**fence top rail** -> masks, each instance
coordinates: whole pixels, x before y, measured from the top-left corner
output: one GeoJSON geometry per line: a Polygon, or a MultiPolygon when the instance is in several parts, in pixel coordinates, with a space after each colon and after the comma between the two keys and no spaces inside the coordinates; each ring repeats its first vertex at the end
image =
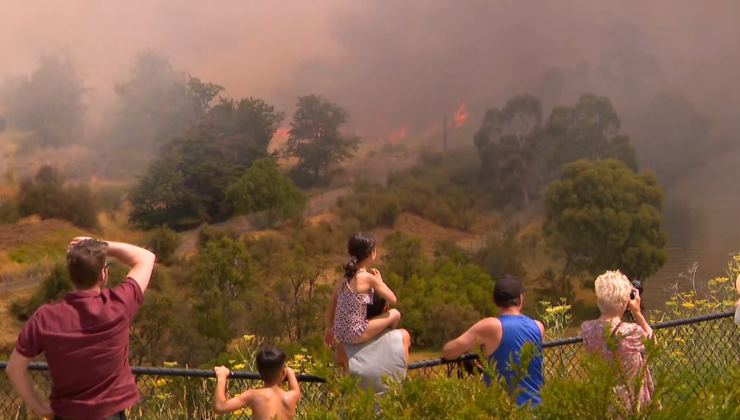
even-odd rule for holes
{"type": "MultiPolygon", "coordinates": [[[[133,374],[138,375],[158,376],[183,377],[216,378],[215,372],[211,370],[175,368],[164,368],[140,366],[136,366],[131,368],[133,374]]],[[[249,372],[242,372],[230,371],[229,379],[257,380],[261,380],[261,376],[257,373],[249,372]]],[[[295,375],[299,382],[314,383],[326,383],[325,379],[311,375],[299,375],[295,375]]],[[[29,370],[42,371],[48,371],[48,365],[45,363],[31,363],[28,367],[29,370]]],[[[0,370],[5,370],[7,366],[8,362],[0,362],[0,370]]]]}
{"type": "MultiPolygon", "coordinates": [[[[211,370],[175,368],[165,368],[137,366],[131,368],[133,374],[138,375],[185,377],[216,378],[215,372],[211,370]]],[[[734,310],[718,313],[683,319],[668,321],[652,325],[651,327],[656,330],[732,317],[734,316],[734,310]]],[[[478,354],[466,354],[457,359],[447,360],[442,358],[413,362],[408,365],[409,370],[420,369],[469,361],[478,360],[478,354]]],[[[543,348],[549,348],[580,343],[584,340],[580,336],[554,340],[543,343],[543,348]]],[[[228,378],[248,380],[261,380],[259,373],[245,372],[232,372],[228,378]]],[[[299,382],[314,383],[326,383],[325,379],[311,375],[296,375],[299,382]]],[[[49,366],[45,363],[30,363],[28,370],[47,371],[49,366]]],[[[0,370],[5,370],[8,362],[0,362],[0,370]]]]}
{"type": "MultiPolygon", "coordinates": [[[[705,315],[689,318],[675,320],[663,322],[651,325],[653,330],[657,330],[703,322],[732,317],[734,316],[734,311],[729,311],[718,313],[705,315]]],[[[439,359],[435,359],[410,363],[408,367],[409,370],[425,368],[456,363],[463,361],[478,360],[478,354],[466,354],[457,359],[453,360],[439,359]]],[[[566,338],[553,340],[543,343],[543,349],[581,343],[584,339],[580,336],[566,338]]]]}

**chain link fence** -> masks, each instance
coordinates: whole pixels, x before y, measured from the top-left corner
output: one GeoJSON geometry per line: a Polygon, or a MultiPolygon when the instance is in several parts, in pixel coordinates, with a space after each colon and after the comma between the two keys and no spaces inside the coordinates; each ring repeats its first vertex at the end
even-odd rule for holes
{"type": "MultiPolygon", "coordinates": [[[[732,319],[733,311],[661,323],[653,326],[662,350],[651,362],[652,375],[660,377],[661,372],[670,372],[683,380],[671,388],[662,400],[664,406],[699,396],[702,388],[728,371],[740,368],[740,351],[738,329],[732,319]]],[[[215,379],[213,371],[208,370],[132,367],[141,393],[141,402],[129,412],[129,419],[193,419],[208,420],[217,418],[233,420],[251,418],[248,410],[234,413],[231,417],[213,415],[212,402],[215,379]]],[[[545,375],[547,379],[566,377],[586,379],[586,374],[579,362],[583,352],[581,336],[548,342],[543,345],[545,375]]],[[[481,372],[477,355],[468,354],[454,361],[439,359],[409,363],[409,376],[430,377],[441,375],[463,379],[480,378],[481,372]]],[[[325,380],[314,376],[298,375],[304,397],[298,410],[298,418],[305,418],[303,409],[309,405],[322,405],[330,409],[336,400],[325,380]]],[[[36,419],[22,403],[13,390],[6,375],[0,376],[0,419],[36,419]]],[[[254,373],[232,372],[229,383],[229,396],[234,395],[259,384],[259,375],[254,373]]],[[[47,365],[43,364],[32,364],[29,369],[39,392],[48,396],[50,385],[47,365]]],[[[0,368],[5,369],[6,363],[0,361],[0,368]]]]}

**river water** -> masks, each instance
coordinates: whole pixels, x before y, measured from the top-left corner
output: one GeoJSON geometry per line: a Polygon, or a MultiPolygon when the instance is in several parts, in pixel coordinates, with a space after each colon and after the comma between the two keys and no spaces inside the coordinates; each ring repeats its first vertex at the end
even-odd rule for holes
{"type": "Polygon", "coordinates": [[[670,288],[677,284],[680,290],[688,290],[692,288],[690,280],[681,277],[694,263],[698,263],[697,284],[704,285],[712,278],[726,275],[727,263],[733,254],[740,251],[740,224],[737,220],[740,213],[740,166],[740,150],[722,155],[707,165],[688,172],[677,184],[665,191],[663,216],[665,229],[669,236],[667,247],[668,261],[657,273],[645,282],[643,298],[643,302],[646,308],[660,309],[671,295],[670,288]]]}

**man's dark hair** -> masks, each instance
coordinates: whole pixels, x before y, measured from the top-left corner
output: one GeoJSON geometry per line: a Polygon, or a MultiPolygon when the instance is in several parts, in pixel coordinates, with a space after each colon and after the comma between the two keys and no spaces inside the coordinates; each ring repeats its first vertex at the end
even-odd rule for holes
{"type": "Polygon", "coordinates": [[[94,239],[88,239],[78,243],[70,249],[67,255],[67,260],[68,270],[72,284],[78,289],[91,289],[97,285],[102,271],[105,267],[108,247],[108,243],[94,239]]]}
{"type": "Polygon", "coordinates": [[[263,381],[268,382],[275,382],[280,379],[280,375],[283,369],[286,365],[286,354],[280,349],[273,347],[265,347],[259,351],[256,357],[256,361],[257,369],[263,381]]]}

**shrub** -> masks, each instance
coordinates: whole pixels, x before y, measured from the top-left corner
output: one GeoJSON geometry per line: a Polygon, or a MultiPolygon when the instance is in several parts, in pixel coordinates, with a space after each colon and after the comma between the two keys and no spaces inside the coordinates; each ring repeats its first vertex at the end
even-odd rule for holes
{"type": "Polygon", "coordinates": [[[399,215],[401,210],[399,200],[395,194],[387,191],[378,184],[372,183],[368,181],[360,181],[355,184],[354,189],[354,194],[346,197],[340,197],[337,202],[339,207],[340,214],[343,219],[353,218],[359,221],[361,229],[368,230],[382,225],[392,227],[399,215]]]}
{"type": "Polygon", "coordinates": [[[272,158],[258,159],[242,176],[229,186],[226,192],[227,199],[235,206],[237,212],[241,214],[250,214],[265,211],[265,228],[273,227],[276,223],[300,218],[304,213],[307,201],[303,193],[294,185],[292,181],[281,173],[278,165],[272,158]]]}
{"type": "Polygon", "coordinates": [[[236,230],[230,227],[217,227],[204,223],[199,227],[198,232],[197,246],[199,249],[205,246],[209,242],[217,242],[223,238],[228,238],[234,241],[238,240],[240,236],[236,230]]]}
{"type": "Polygon", "coordinates": [[[44,164],[37,172],[34,179],[26,179],[21,182],[17,201],[20,216],[27,216],[35,214],[44,219],[56,218],[68,221],[76,226],[87,229],[99,227],[98,214],[98,205],[91,189],[85,185],[64,185],[64,177],[53,167],[44,164]]]}
{"type": "Polygon", "coordinates": [[[20,299],[13,302],[10,309],[11,314],[21,321],[26,321],[41,305],[52,302],[59,299],[72,290],[72,284],[67,269],[66,264],[62,263],[55,264],[51,272],[42,282],[37,290],[29,299],[24,301],[20,299]]]}
{"type": "Polygon", "coordinates": [[[166,265],[171,264],[172,258],[175,254],[181,243],[181,239],[179,235],[165,224],[152,230],[147,239],[147,243],[148,245],[156,255],[158,261],[166,265]]]}
{"type": "Polygon", "coordinates": [[[90,187],[86,185],[74,185],[65,187],[62,192],[63,202],[62,206],[54,216],[70,222],[76,226],[87,229],[99,227],[98,211],[97,202],[90,187]]]}
{"type": "Polygon", "coordinates": [[[17,203],[12,200],[3,201],[0,205],[0,224],[14,224],[20,219],[20,215],[17,203]]]}

